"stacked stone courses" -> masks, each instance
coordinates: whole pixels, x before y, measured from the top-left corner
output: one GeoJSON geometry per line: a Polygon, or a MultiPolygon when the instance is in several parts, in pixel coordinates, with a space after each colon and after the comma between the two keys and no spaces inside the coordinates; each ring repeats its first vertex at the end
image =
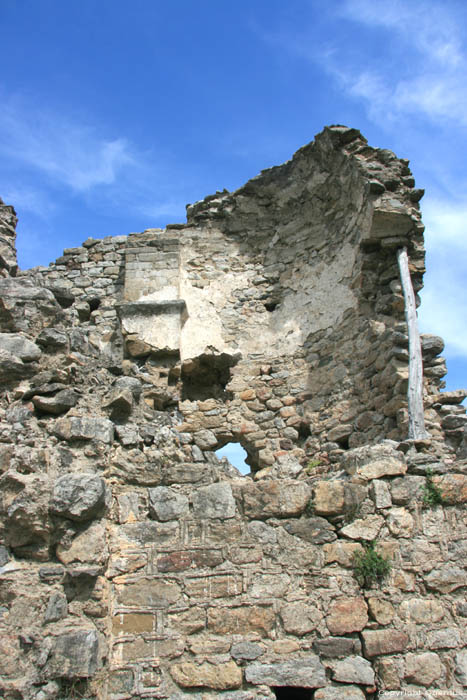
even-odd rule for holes
{"type": "Polygon", "coordinates": [[[464,698],[467,686],[466,521],[467,480],[466,391],[443,392],[446,370],[441,337],[422,335],[426,440],[408,440],[408,337],[396,252],[406,247],[414,291],[422,289],[425,256],[419,199],[407,161],[386,150],[372,148],[355,128],[329,126],[285,164],[266,170],[234,192],[221,191],[187,207],[187,222],[123,236],[92,239],[67,250],[50,266],[18,271],[15,247],[15,211],[0,200],[0,697],[9,700],[80,698],[131,700],[142,698],[252,700],[259,699],[368,700],[406,693],[422,698],[464,698]],[[370,550],[390,562],[389,574],[365,583],[356,570],[357,558],[370,550]],[[252,473],[245,476],[214,452],[228,443],[242,444],[252,473]]]}

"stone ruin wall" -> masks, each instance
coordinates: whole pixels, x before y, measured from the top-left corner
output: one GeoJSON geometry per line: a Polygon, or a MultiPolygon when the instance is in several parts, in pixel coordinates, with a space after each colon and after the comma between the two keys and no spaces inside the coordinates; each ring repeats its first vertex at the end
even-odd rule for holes
{"type": "Polygon", "coordinates": [[[389,151],[371,148],[357,130],[330,126],[283,165],[266,170],[234,193],[219,192],[187,208],[187,223],[101,240],[89,239],[45,268],[17,271],[14,243],[15,214],[11,207],[0,206],[0,371],[3,387],[0,409],[0,691],[6,699],[91,697],[121,700],[148,698],[249,700],[274,697],[350,700],[384,697],[384,691],[417,691],[421,697],[461,697],[467,684],[465,640],[465,502],[467,498],[464,391],[440,393],[446,371],[440,337],[423,335],[425,417],[429,440],[407,441],[408,342],[396,251],[407,246],[414,289],[421,289],[424,269],[423,229],[418,203],[424,191],[417,189],[407,163],[389,151]],[[389,578],[365,590],[355,578],[352,557],[372,540],[393,565],[389,578]],[[237,441],[247,450],[251,474],[243,476],[214,450],[237,441]],[[443,506],[423,508],[427,469],[444,495],[443,506]]]}

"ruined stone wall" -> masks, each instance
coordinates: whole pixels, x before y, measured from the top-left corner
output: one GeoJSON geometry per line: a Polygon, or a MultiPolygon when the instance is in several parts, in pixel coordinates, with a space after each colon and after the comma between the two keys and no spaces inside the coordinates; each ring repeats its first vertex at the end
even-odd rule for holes
{"type": "Polygon", "coordinates": [[[467,498],[464,391],[440,393],[445,368],[440,337],[423,336],[427,441],[407,441],[407,336],[396,251],[407,246],[414,288],[421,289],[424,266],[423,230],[418,203],[423,192],[416,189],[407,163],[388,151],[371,148],[357,130],[330,126],[283,165],[265,171],[234,193],[219,192],[187,208],[187,223],[101,240],[89,239],[47,267],[17,272],[14,262],[14,210],[1,205],[0,222],[9,236],[0,282],[0,371],[3,387],[0,409],[0,688],[5,698],[224,698],[230,700],[283,697],[321,700],[384,697],[384,690],[415,690],[423,697],[461,697],[467,682],[465,642],[465,502],[467,498]],[[355,574],[355,553],[372,555],[371,543],[392,565],[385,579],[364,582],[355,574]],[[240,442],[247,451],[252,474],[244,476],[213,452],[229,442],[240,442]]]}

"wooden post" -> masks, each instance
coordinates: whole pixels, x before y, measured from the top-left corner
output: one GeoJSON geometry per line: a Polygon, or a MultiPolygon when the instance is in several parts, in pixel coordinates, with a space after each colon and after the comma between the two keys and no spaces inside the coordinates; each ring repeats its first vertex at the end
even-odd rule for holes
{"type": "Polygon", "coordinates": [[[409,270],[407,250],[405,247],[397,252],[401,281],[405,302],[405,313],[408,331],[409,345],[409,373],[408,396],[409,430],[409,439],[423,439],[429,436],[425,428],[423,398],[423,367],[420,337],[418,327],[415,297],[409,270]]]}

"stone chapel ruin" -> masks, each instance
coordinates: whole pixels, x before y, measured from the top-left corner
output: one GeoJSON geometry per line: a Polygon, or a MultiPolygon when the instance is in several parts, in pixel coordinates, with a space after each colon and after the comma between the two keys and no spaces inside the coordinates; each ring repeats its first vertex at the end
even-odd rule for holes
{"type": "Polygon", "coordinates": [[[58,700],[62,698],[221,700],[373,700],[398,692],[445,700],[465,697],[467,682],[466,618],[467,484],[466,391],[444,392],[443,340],[433,335],[421,336],[425,437],[409,440],[408,388],[409,368],[408,333],[397,255],[406,249],[412,287],[420,291],[424,270],[423,226],[418,203],[424,191],[417,189],[406,161],[385,150],[370,147],[358,130],[332,125],[283,165],[265,170],[232,194],[224,190],[187,207],[187,222],[124,236],[86,240],[81,247],[68,249],[50,267],[17,270],[14,208],[0,203],[0,697],[6,700],[58,700]],[[243,445],[251,473],[245,476],[214,452],[231,442],[243,445]]]}

